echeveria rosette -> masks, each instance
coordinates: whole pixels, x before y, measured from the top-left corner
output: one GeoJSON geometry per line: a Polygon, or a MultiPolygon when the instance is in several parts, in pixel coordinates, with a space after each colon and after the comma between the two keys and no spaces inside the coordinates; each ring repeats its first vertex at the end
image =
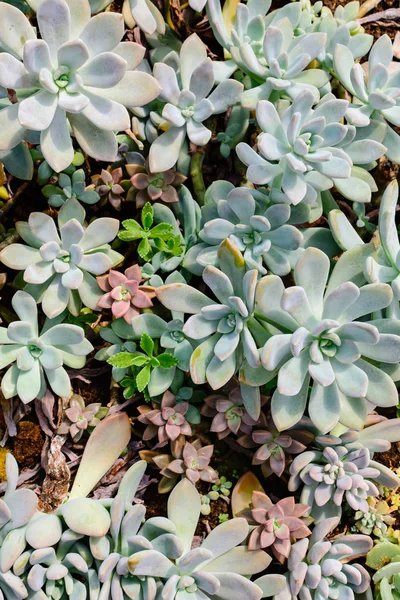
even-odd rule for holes
{"type": "Polygon", "coordinates": [[[268,269],[275,274],[282,276],[287,275],[297,260],[297,254],[293,254],[301,247],[303,239],[302,233],[292,225],[287,224],[291,214],[291,210],[289,204],[277,204],[270,206],[264,211],[259,211],[258,206],[255,199],[247,188],[238,188],[232,190],[228,195],[226,202],[217,203],[218,217],[205,222],[199,236],[205,245],[197,255],[197,262],[205,266],[210,265],[218,266],[218,250],[219,244],[228,238],[243,255],[246,265],[248,269],[256,269],[260,274],[265,275],[268,269]]]}
{"type": "Polygon", "coordinates": [[[124,194],[125,190],[120,184],[123,178],[123,171],[121,167],[109,171],[102,169],[100,174],[93,176],[93,184],[89,186],[88,191],[95,191],[99,196],[102,199],[108,200],[111,205],[117,210],[120,210],[122,201],[121,195],[124,194]]]}
{"type": "MultiPolygon", "coordinates": [[[[222,395],[214,394],[205,398],[205,403],[201,411],[202,416],[212,417],[210,431],[216,433],[219,439],[223,439],[232,433],[235,435],[243,434],[250,436],[253,428],[261,426],[265,418],[262,412],[259,420],[254,420],[248,413],[245,407],[240,388],[234,388],[230,392],[228,397],[222,395]]],[[[261,397],[261,403],[264,404],[268,401],[267,397],[261,397]]]]}
{"type": "Polygon", "coordinates": [[[0,85],[19,91],[29,90],[32,94],[0,111],[0,126],[2,131],[0,150],[8,150],[16,146],[31,131],[39,131],[41,152],[54,171],[61,172],[72,163],[74,152],[70,129],[83,150],[95,159],[112,162],[116,159],[118,149],[115,131],[130,129],[130,119],[126,106],[143,106],[157,97],[160,91],[159,85],[150,74],[134,70],[142,60],[145,52],[144,47],[133,42],[120,42],[124,34],[123,15],[109,12],[90,18],[90,6],[88,0],[43,0],[38,7],[36,17],[42,39],[38,39],[35,31],[24,14],[10,4],[0,5],[0,20],[13,26],[4,26],[0,34],[0,44],[8,50],[0,56],[0,85]]]}
{"type": "Polygon", "coordinates": [[[153,287],[140,285],[142,281],[142,274],[139,265],[134,265],[126,269],[123,274],[118,271],[112,270],[106,275],[97,277],[97,282],[100,288],[106,293],[99,299],[98,304],[100,308],[110,308],[114,319],[123,318],[130,325],[133,318],[139,314],[141,309],[149,308],[153,306],[151,299],[154,296],[153,287]]]}
{"type": "MultiPolygon", "coordinates": [[[[252,465],[260,465],[264,477],[268,477],[273,473],[279,477],[282,476],[287,466],[291,461],[293,455],[298,455],[305,451],[308,444],[313,440],[314,436],[306,427],[304,429],[296,428],[283,432],[278,432],[275,427],[271,419],[269,419],[266,429],[254,429],[250,435],[244,435],[238,439],[238,443],[246,448],[258,448],[253,454],[252,465]]],[[[305,425],[307,420],[303,419],[305,425]]]]}
{"type": "Polygon", "coordinates": [[[396,406],[398,395],[394,381],[382,370],[381,366],[399,363],[400,357],[400,336],[395,333],[398,329],[394,320],[381,319],[368,321],[368,317],[390,305],[393,295],[390,286],[383,283],[365,285],[361,289],[351,282],[346,282],[324,296],[325,287],[329,277],[330,261],[322,251],[315,248],[309,248],[303,253],[294,270],[295,286],[285,289],[280,278],[270,275],[263,278],[258,285],[256,295],[256,312],[286,333],[272,335],[261,350],[261,359],[265,369],[278,374],[277,387],[271,401],[272,417],[279,431],[290,428],[300,420],[308,405],[308,412],[315,426],[323,433],[328,432],[339,422],[348,427],[362,429],[371,406],[396,406]],[[312,387],[308,404],[310,378],[312,387]]]}
{"type": "MultiPolygon", "coordinates": [[[[74,204],[67,203],[60,212],[58,217],[59,233],[52,217],[40,212],[31,213],[27,222],[17,222],[16,227],[20,237],[29,245],[11,244],[0,253],[0,260],[8,267],[24,271],[23,279],[28,285],[25,289],[34,296],[37,301],[42,303],[43,312],[50,318],[55,318],[67,308],[73,315],[78,315],[82,304],[94,310],[99,310],[97,303],[103,294],[94,276],[102,274],[123,260],[123,256],[111,249],[109,244],[118,234],[119,223],[117,219],[103,217],[95,220],[87,227],[83,227],[83,214],[76,211],[74,204]]],[[[72,199],[68,202],[77,201],[72,199]]]]}
{"type": "Polygon", "coordinates": [[[193,484],[203,481],[209,483],[215,483],[218,478],[218,472],[209,465],[213,454],[214,449],[214,445],[201,446],[201,443],[191,443],[186,441],[183,447],[181,458],[176,458],[172,460],[161,470],[161,474],[166,478],[176,479],[179,477],[186,478],[193,484]]]}
{"type": "Polygon", "coordinates": [[[284,94],[293,98],[304,88],[312,90],[316,101],[320,95],[318,89],[329,83],[329,74],[320,69],[306,68],[323,51],[326,40],[326,34],[322,32],[309,32],[297,37],[296,30],[300,23],[302,8],[300,1],[263,17],[270,7],[271,2],[263,2],[262,7],[256,2],[238,5],[233,26],[228,28],[221,9],[220,0],[210,0],[206,6],[215,37],[233,58],[222,65],[223,69],[232,74],[238,67],[259,84],[243,93],[241,101],[246,108],[255,109],[258,100],[268,100],[271,94],[284,94]]]}
{"type": "MultiPolygon", "coordinates": [[[[334,53],[334,69],[337,78],[353,97],[353,102],[349,107],[346,113],[346,119],[353,125],[361,128],[369,125],[372,120],[386,121],[395,126],[400,126],[400,69],[398,63],[393,61],[393,46],[389,36],[384,34],[373,45],[369,54],[368,63],[360,64],[355,62],[351,52],[343,44],[337,44],[334,53]]],[[[399,136],[389,125],[383,143],[386,148],[386,154],[388,158],[396,163],[400,162],[399,136]]]]}
{"type": "Polygon", "coordinates": [[[58,433],[69,433],[74,443],[78,442],[89,427],[96,427],[100,421],[96,416],[96,415],[101,407],[101,403],[91,403],[87,405],[81,395],[73,394],[69,402],[69,405],[65,412],[66,421],[61,426],[58,430],[58,433]]]}
{"type": "MultiPolygon", "coordinates": [[[[201,384],[208,382],[213,389],[221,389],[234,375],[245,358],[254,369],[261,364],[256,340],[252,332],[252,326],[256,328],[257,336],[268,337],[266,330],[254,320],[254,305],[258,275],[257,269],[245,272],[244,259],[231,241],[225,240],[218,249],[221,270],[211,266],[204,268],[203,279],[219,302],[212,300],[199,290],[186,284],[171,284],[160,287],[155,291],[161,303],[171,310],[176,310],[193,315],[184,323],[183,332],[189,339],[202,341],[192,354],[190,364],[191,377],[194,383],[201,384]]],[[[259,390],[255,388],[259,400],[251,408],[244,397],[246,408],[251,416],[258,419],[260,410],[259,390]]]]}
{"type": "Polygon", "coordinates": [[[98,193],[91,189],[87,189],[85,181],[85,173],[83,169],[79,169],[72,173],[71,177],[65,173],[60,173],[58,177],[58,185],[45,185],[41,192],[48,198],[48,202],[50,206],[58,208],[62,206],[71,198],[74,198],[86,204],[91,205],[99,201],[100,197],[98,193]]]}
{"type": "Polygon", "coordinates": [[[253,491],[252,496],[252,503],[251,516],[256,524],[250,535],[248,545],[250,550],[270,548],[279,562],[283,563],[289,556],[292,540],[297,540],[305,538],[309,536],[311,532],[303,518],[309,509],[308,505],[295,503],[294,497],[289,497],[279,500],[275,505],[266,494],[258,491],[253,491]]]}
{"type": "Polygon", "coordinates": [[[213,63],[207,56],[206,47],[196,34],[191,34],[182,45],[179,57],[174,53],[172,62],[180,65],[178,74],[170,65],[163,62],[156,62],[153,70],[154,76],[162,89],[160,99],[166,102],[161,114],[162,118],[169,126],[168,130],[162,134],[152,143],[149,154],[149,166],[153,173],[166,171],[172,168],[177,162],[180,151],[187,136],[192,143],[198,146],[205,146],[211,138],[212,132],[202,123],[212,115],[222,113],[239,101],[244,86],[236,80],[225,80],[218,84],[214,91],[215,79],[213,63]]]}
{"type": "Polygon", "coordinates": [[[290,106],[278,112],[274,104],[268,101],[261,101],[257,106],[257,121],[263,132],[258,136],[257,145],[259,154],[243,142],[238,145],[236,150],[239,158],[247,167],[247,178],[253,183],[260,185],[269,183],[272,188],[282,189],[285,196],[294,206],[302,202],[313,205],[320,201],[318,194],[335,186],[349,199],[366,202],[371,199],[371,184],[363,180],[369,176],[353,168],[353,163],[367,164],[381,157],[385,151],[385,147],[375,139],[353,141],[356,135],[356,129],[340,122],[343,118],[348,107],[348,101],[336,99],[332,94],[326,94],[314,108],[315,99],[309,90],[303,90],[296,97],[290,106]]]}
{"type": "Polygon", "coordinates": [[[372,460],[372,454],[368,448],[364,447],[357,432],[349,430],[339,438],[331,435],[316,437],[316,449],[307,451],[295,458],[290,467],[291,477],[289,483],[289,490],[293,492],[302,486],[300,500],[311,507],[310,513],[317,521],[332,516],[341,516],[341,505],[344,501],[355,511],[360,511],[367,514],[369,510],[368,497],[378,497],[379,493],[377,483],[389,488],[397,488],[400,480],[390,469],[372,460]]]}
{"type": "Polygon", "coordinates": [[[199,547],[192,548],[194,534],[200,514],[201,500],[196,488],[187,479],[180,482],[169,496],[168,503],[168,518],[177,530],[176,534],[182,544],[183,550],[175,561],[169,560],[161,551],[144,550],[128,559],[128,568],[131,574],[140,577],[150,572],[161,581],[160,593],[169,600],[178,600],[183,597],[187,600],[203,600],[236,597],[248,600],[261,600],[262,590],[246,577],[262,571],[268,566],[271,560],[267,554],[260,550],[251,551],[240,544],[248,537],[249,529],[247,521],[242,518],[236,518],[217,526],[206,538],[199,547]]]}
{"type": "Polygon", "coordinates": [[[140,415],[137,420],[147,425],[146,429],[143,434],[143,440],[149,440],[158,435],[158,441],[160,446],[167,444],[169,440],[174,441],[180,436],[192,436],[192,430],[190,425],[185,416],[189,408],[189,402],[177,402],[175,396],[167,390],[163,395],[159,409],[155,403],[153,408],[147,405],[139,406],[138,409],[140,415]]]}
{"type": "MultiPolygon", "coordinates": [[[[361,565],[357,563],[349,564],[352,559],[365,555],[373,546],[372,539],[368,536],[358,534],[340,536],[331,541],[325,537],[332,532],[338,523],[338,518],[331,518],[315,526],[310,537],[298,541],[292,545],[287,563],[286,584],[282,591],[275,596],[275,600],[329,600],[355,600],[369,589],[370,581],[370,576],[367,570],[361,565]]],[[[270,581],[271,575],[266,575],[254,582],[261,587],[266,596],[270,596],[270,581]]]]}
{"type": "Polygon", "coordinates": [[[68,374],[63,365],[69,366],[73,368],[82,368],[86,362],[85,357],[94,349],[89,341],[85,339],[83,329],[77,325],[60,324],[59,320],[54,322],[48,319],[40,334],[38,328],[38,317],[36,301],[25,291],[17,291],[12,298],[12,306],[20,320],[12,322],[7,328],[0,327],[0,368],[11,366],[2,378],[1,384],[2,394],[8,399],[18,395],[24,403],[28,403],[38,397],[42,397],[46,390],[46,380],[56,395],[63,397],[69,397],[71,393],[71,384],[68,374]]]}

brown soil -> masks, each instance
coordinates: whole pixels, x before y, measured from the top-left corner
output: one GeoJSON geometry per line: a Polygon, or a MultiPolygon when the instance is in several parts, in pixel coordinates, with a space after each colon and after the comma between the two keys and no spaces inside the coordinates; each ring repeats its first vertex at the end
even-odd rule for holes
{"type": "Polygon", "coordinates": [[[40,427],[36,424],[29,421],[21,421],[18,426],[18,433],[12,441],[12,451],[15,458],[19,464],[20,468],[33,466],[39,462],[44,442],[40,427]]]}

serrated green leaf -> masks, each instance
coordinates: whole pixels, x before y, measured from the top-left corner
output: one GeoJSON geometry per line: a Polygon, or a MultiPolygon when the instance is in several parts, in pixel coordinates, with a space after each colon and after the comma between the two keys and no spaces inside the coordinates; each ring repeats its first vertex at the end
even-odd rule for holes
{"type": "Polygon", "coordinates": [[[141,218],[144,229],[146,230],[150,229],[151,225],[153,224],[154,216],[154,210],[152,206],[149,202],[147,202],[142,209],[141,218]]]}
{"type": "Polygon", "coordinates": [[[148,334],[144,333],[141,337],[140,342],[140,346],[143,351],[150,357],[154,356],[153,355],[154,347],[154,343],[152,339],[148,334]]]}
{"type": "Polygon", "coordinates": [[[172,367],[177,365],[179,361],[178,360],[178,359],[173,356],[172,355],[167,353],[163,353],[158,356],[157,357],[161,367],[164,368],[172,368],[172,367]]]}
{"type": "Polygon", "coordinates": [[[138,374],[136,378],[136,383],[138,391],[141,392],[146,388],[150,380],[151,369],[150,365],[146,365],[138,374]]]}
{"type": "Polygon", "coordinates": [[[156,238],[160,239],[167,240],[171,239],[173,233],[173,229],[172,225],[165,223],[160,223],[153,228],[152,228],[150,232],[150,236],[152,239],[156,238]]]}
{"type": "MultiPolygon", "coordinates": [[[[132,353],[128,352],[121,352],[114,355],[107,360],[108,364],[110,364],[115,367],[120,368],[127,368],[136,364],[136,359],[137,361],[138,356],[132,353]]],[[[141,366],[140,364],[136,366],[141,366]]],[[[143,357],[146,358],[148,357],[143,357]]]]}
{"type": "Polygon", "coordinates": [[[143,237],[145,233],[139,223],[132,219],[123,221],[122,225],[125,227],[126,231],[120,231],[118,234],[119,239],[126,241],[133,241],[139,239],[143,237]]]}
{"type": "Polygon", "coordinates": [[[152,250],[149,242],[148,239],[144,238],[140,243],[137,249],[137,251],[140,257],[144,260],[148,260],[151,258],[152,250]]]}

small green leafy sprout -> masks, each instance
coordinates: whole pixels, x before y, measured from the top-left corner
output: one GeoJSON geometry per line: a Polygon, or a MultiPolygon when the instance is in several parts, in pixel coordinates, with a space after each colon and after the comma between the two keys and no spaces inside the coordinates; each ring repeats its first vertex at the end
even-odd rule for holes
{"type": "Polygon", "coordinates": [[[130,391],[134,391],[143,392],[149,383],[152,371],[159,366],[164,369],[168,369],[176,366],[178,360],[166,351],[154,357],[154,342],[148,334],[142,334],[140,341],[140,347],[144,352],[120,352],[110,358],[106,361],[114,367],[123,368],[133,367],[133,373],[134,377],[130,379],[129,384],[130,391]],[[134,388],[136,385],[136,391],[134,388]]]}
{"type": "Polygon", "coordinates": [[[218,516],[219,523],[224,523],[228,521],[229,519],[229,515],[226,513],[220,513],[218,516]]]}
{"type": "Polygon", "coordinates": [[[230,495],[230,491],[232,487],[232,482],[228,481],[226,477],[222,475],[219,479],[212,487],[212,492],[216,492],[225,497],[227,497],[230,495]]]}
{"type": "Polygon", "coordinates": [[[130,219],[123,221],[122,224],[126,231],[120,231],[117,236],[123,241],[129,242],[141,239],[137,249],[139,256],[146,261],[152,258],[154,248],[158,251],[163,251],[172,256],[179,256],[182,252],[182,247],[180,237],[175,235],[172,225],[165,223],[159,223],[153,227],[154,217],[154,210],[151,204],[147,202],[142,209],[141,216],[142,226],[136,220],[130,219]]]}

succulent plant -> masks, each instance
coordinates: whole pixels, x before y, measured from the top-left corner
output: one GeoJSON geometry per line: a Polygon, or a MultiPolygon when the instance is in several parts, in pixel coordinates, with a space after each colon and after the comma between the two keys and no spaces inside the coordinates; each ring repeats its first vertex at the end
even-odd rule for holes
{"type": "Polygon", "coordinates": [[[382,156],[386,149],[380,142],[370,139],[355,142],[356,128],[340,123],[348,108],[348,101],[336,99],[332,94],[326,94],[314,108],[315,99],[312,92],[307,89],[300,92],[290,106],[279,112],[271,101],[260,101],[257,106],[257,121],[263,131],[258,137],[257,144],[259,155],[245,143],[238,144],[236,151],[241,161],[248,166],[247,178],[255,184],[265,184],[271,182],[271,186],[282,190],[289,202],[295,205],[302,201],[312,205],[316,203],[318,195],[321,191],[330,189],[334,184],[348,199],[369,201],[371,197],[371,188],[364,180],[364,175],[353,169],[353,162],[360,164],[368,164],[382,156]]]}
{"type": "MultiPolygon", "coordinates": [[[[334,541],[330,541],[325,538],[337,525],[339,519],[331,518],[315,526],[310,537],[298,541],[292,545],[287,563],[286,584],[284,589],[278,596],[279,600],[295,600],[305,598],[309,598],[313,600],[327,600],[331,598],[354,600],[369,589],[370,575],[363,566],[357,563],[348,564],[351,559],[366,554],[372,547],[372,540],[367,536],[354,534],[337,537],[334,541]]],[[[254,581],[269,597],[269,575],[254,581]]]]}
{"type": "Polygon", "coordinates": [[[305,538],[311,535],[311,531],[307,526],[306,522],[302,519],[309,509],[307,505],[295,503],[294,497],[289,497],[279,500],[275,505],[268,496],[262,492],[254,491],[252,495],[252,505],[251,514],[252,518],[257,524],[250,534],[248,545],[250,550],[270,548],[279,562],[283,563],[289,556],[291,547],[292,539],[297,540],[305,538]]]}
{"type": "Polygon", "coordinates": [[[100,197],[96,191],[89,189],[87,189],[85,181],[85,173],[83,169],[80,169],[73,172],[71,177],[65,173],[60,173],[58,179],[58,186],[50,184],[43,187],[41,192],[48,198],[48,202],[50,206],[58,208],[64,204],[71,198],[75,198],[81,202],[91,205],[99,201],[100,197]]]}
{"type": "MultiPolygon", "coordinates": [[[[136,351],[136,344],[133,340],[133,332],[131,326],[127,324],[125,320],[121,318],[112,322],[110,327],[101,327],[99,333],[101,338],[111,345],[106,346],[102,348],[96,353],[95,358],[100,361],[105,361],[112,356],[121,352],[128,352],[132,353],[136,351]]],[[[112,376],[115,381],[120,382],[129,371],[128,367],[122,368],[112,367],[112,376]]]]}
{"type": "Polygon", "coordinates": [[[5,398],[11,398],[17,395],[26,404],[38,397],[42,397],[46,390],[46,380],[54,392],[61,397],[70,397],[71,387],[69,376],[63,365],[81,369],[85,365],[86,357],[93,349],[89,341],[85,339],[83,330],[78,325],[60,324],[60,319],[54,321],[47,319],[40,334],[38,330],[38,318],[36,301],[25,291],[17,291],[12,298],[12,306],[20,321],[14,321],[6,328],[0,327],[1,342],[0,351],[1,369],[12,364],[3,377],[1,383],[1,389],[5,398]]]}
{"type": "MultiPolygon", "coordinates": [[[[18,476],[18,466],[16,461],[12,454],[8,453],[6,457],[6,468],[7,484],[6,491],[0,502],[1,517],[0,524],[0,542],[2,543],[10,531],[20,528],[26,525],[37,510],[38,499],[35,493],[31,490],[27,488],[21,488],[17,490],[18,476]]],[[[0,589],[2,587],[0,579],[0,589]]]]}
{"type": "Polygon", "coordinates": [[[256,1],[246,5],[240,4],[232,27],[227,25],[223,16],[220,0],[210,0],[207,5],[207,12],[216,38],[231,55],[233,60],[227,61],[226,69],[233,72],[238,67],[253,78],[257,84],[242,94],[242,105],[253,110],[259,100],[268,100],[271,95],[278,96],[283,93],[293,99],[305,88],[313,90],[314,97],[318,100],[318,90],[329,82],[329,75],[320,69],[305,68],[322,53],[326,42],[326,34],[322,32],[312,32],[296,37],[295,30],[299,24],[302,12],[300,2],[296,2],[293,6],[288,5],[263,18],[272,2],[264,2],[261,9],[256,1]]]}
{"type": "Polygon", "coordinates": [[[314,436],[308,429],[294,428],[281,433],[276,430],[271,420],[269,420],[266,429],[254,429],[250,435],[245,435],[238,439],[238,443],[247,448],[253,448],[260,446],[255,452],[251,463],[255,465],[260,465],[264,477],[268,477],[273,473],[279,477],[281,477],[291,460],[292,455],[298,455],[304,452],[308,444],[313,440],[314,436]]]}
{"type": "Polygon", "coordinates": [[[92,189],[99,195],[101,199],[106,199],[116,210],[120,210],[122,200],[121,196],[124,192],[124,188],[120,185],[123,178],[123,171],[121,167],[112,170],[111,172],[102,168],[101,174],[93,177],[93,184],[89,186],[89,190],[92,189]]]}
{"type": "MultiPolygon", "coordinates": [[[[203,272],[203,280],[215,295],[219,302],[210,299],[197,289],[185,284],[169,284],[157,289],[156,294],[161,303],[171,310],[176,310],[193,315],[187,320],[182,332],[193,340],[203,340],[192,354],[190,367],[192,380],[197,384],[208,382],[214,390],[225,385],[236,372],[244,356],[252,367],[259,367],[260,361],[256,341],[252,334],[251,327],[254,321],[254,304],[257,282],[258,270],[245,271],[244,259],[230,240],[225,240],[219,247],[218,253],[221,270],[211,266],[205,268],[203,272]]],[[[244,399],[246,409],[253,418],[259,418],[260,400],[259,395],[252,410],[244,399]]]]}
{"type": "Polygon", "coordinates": [[[278,277],[271,275],[264,277],[258,285],[256,295],[256,311],[271,323],[287,332],[270,337],[261,352],[261,360],[266,370],[278,373],[277,389],[272,396],[271,405],[272,417],[277,428],[281,431],[294,425],[303,415],[307,404],[310,377],[313,381],[308,408],[309,415],[317,428],[324,433],[328,432],[339,422],[346,426],[361,429],[366,419],[368,402],[376,406],[397,405],[397,391],[392,379],[379,366],[385,363],[397,363],[400,350],[400,338],[397,334],[397,321],[384,319],[367,321],[372,314],[387,307],[391,303],[393,295],[390,286],[381,282],[358,288],[354,283],[347,281],[324,295],[325,286],[328,279],[330,264],[328,257],[321,251],[315,248],[308,248],[299,259],[294,270],[295,286],[285,290],[282,282],[278,277]],[[378,362],[377,366],[371,363],[371,359],[378,362]]]}
{"type": "Polygon", "coordinates": [[[290,491],[296,491],[302,484],[301,501],[311,507],[311,515],[318,520],[341,514],[341,506],[344,499],[354,511],[360,511],[368,515],[369,510],[368,497],[376,497],[380,494],[376,484],[391,488],[398,487],[400,480],[391,470],[372,459],[369,449],[364,447],[357,432],[349,430],[339,438],[331,435],[319,436],[315,439],[316,449],[304,452],[295,458],[290,467],[291,476],[288,487],[290,491]]]}
{"type": "Polygon", "coordinates": [[[65,411],[65,415],[67,419],[66,423],[62,424],[58,430],[58,433],[68,432],[75,443],[79,441],[88,427],[95,427],[100,421],[96,416],[96,415],[101,407],[101,403],[91,403],[86,406],[84,399],[79,394],[73,394],[70,399],[68,408],[65,411]]]}
{"type": "Polygon", "coordinates": [[[292,225],[287,224],[291,213],[290,206],[286,204],[276,204],[269,207],[264,211],[257,210],[258,206],[253,196],[247,188],[236,188],[229,193],[225,202],[221,202],[217,204],[218,217],[206,221],[199,235],[203,242],[201,251],[197,256],[197,261],[204,266],[210,265],[218,266],[218,250],[219,244],[228,238],[243,255],[246,265],[248,269],[255,269],[264,276],[267,272],[267,268],[276,274],[283,276],[288,274],[298,258],[295,252],[302,244],[303,238],[301,232],[292,225]]]}
{"type": "Polygon", "coordinates": [[[182,457],[171,461],[167,466],[162,469],[161,473],[164,477],[177,479],[180,476],[188,479],[194,484],[201,480],[210,483],[214,483],[218,478],[218,473],[209,465],[214,449],[213,445],[198,447],[188,442],[186,442],[183,448],[182,457]]]}
{"type": "Polygon", "coordinates": [[[354,525],[353,530],[368,535],[372,535],[379,539],[385,537],[388,531],[388,527],[395,524],[396,519],[390,514],[394,511],[385,501],[370,497],[368,501],[369,508],[367,513],[361,511],[357,511],[354,516],[354,525]]]}
{"type": "Polygon", "coordinates": [[[98,301],[99,308],[110,308],[112,313],[113,317],[117,319],[121,317],[130,325],[133,318],[137,316],[141,309],[148,308],[153,306],[151,299],[154,295],[153,287],[140,285],[142,281],[142,273],[138,265],[134,265],[128,268],[122,273],[112,270],[106,275],[97,277],[97,282],[99,286],[105,293],[98,301]]]}
{"type": "Polygon", "coordinates": [[[178,202],[178,194],[176,188],[186,180],[185,176],[172,169],[162,172],[152,173],[149,168],[149,159],[145,160],[141,154],[132,152],[128,155],[130,160],[136,160],[126,165],[126,169],[130,177],[132,188],[129,192],[128,199],[134,193],[137,208],[143,207],[146,202],[158,200],[168,203],[178,202]]]}
{"type": "Polygon", "coordinates": [[[161,579],[160,593],[166,598],[177,600],[181,597],[185,597],[189,600],[227,598],[234,593],[249,600],[260,600],[262,594],[261,589],[244,576],[257,573],[265,569],[271,561],[264,551],[249,551],[245,546],[239,546],[247,537],[249,528],[245,519],[239,518],[230,520],[219,525],[210,533],[200,546],[192,549],[192,543],[200,511],[201,503],[200,496],[194,486],[186,479],[179,483],[171,494],[168,501],[168,519],[175,527],[183,549],[175,561],[167,559],[160,551],[145,550],[139,554],[134,555],[128,562],[130,572],[139,577],[150,572],[161,579]]]}
{"type": "Polygon", "coordinates": [[[398,596],[400,585],[400,554],[398,545],[390,542],[383,542],[378,544],[368,553],[366,562],[368,566],[376,571],[373,576],[372,580],[375,585],[375,596],[376,600],[394,600],[398,596]]]}
{"type": "Polygon", "coordinates": [[[211,91],[215,83],[215,75],[212,61],[207,56],[206,47],[196,34],[192,34],[183,43],[180,52],[179,57],[174,53],[173,57],[165,57],[165,62],[158,62],[154,65],[153,74],[162,89],[160,97],[166,103],[162,110],[161,119],[169,125],[168,130],[161,134],[151,145],[149,156],[149,166],[152,173],[167,171],[175,165],[187,134],[190,141],[197,146],[204,146],[211,139],[211,131],[202,123],[212,115],[222,113],[239,101],[243,88],[242,84],[234,80],[225,80],[218,84],[214,91],[211,91]],[[167,62],[172,62],[178,68],[174,70],[167,62]]]}
{"type": "Polygon", "coordinates": [[[143,435],[143,440],[149,440],[158,435],[158,441],[161,446],[167,444],[169,440],[175,441],[180,435],[191,436],[192,432],[190,425],[185,416],[190,405],[186,402],[181,402],[177,403],[174,395],[171,392],[167,391],[163,394],[160,409],[150,407],[146,405],[138,407],[138,411],[140,412],[139,421],[147,425],[146,429],[143,435]]]}
{"type": "Polygon", "coordinates": [[[126,106],[143,106],[158,96],[161,87],[149,73],[134,70],[143,59],[145,49],[134,42],[119,42],[124,34],[123,16],[115,13],[105,13],[91,19],[89,0],[81,0],[75,4],[73,11],[65,0],[43,0],[37,8],[36,16],[42,39],[37,39],[36,33],[23,13],[9,4],[1,4],[0,20],[13,23],[12,29],[6,28],[0,35],[0,44],[8,50],[0,56],[1,70],[0,85],[10,88],[23,91],[20,102],[11,105],[0,111],[0,122],[2,131],[1,150],[8,150],[16,146],[26,135],[29,130],[40,131],[41,150],[47,161],[56,172],[60,172],[72,162],[74,153],[69,126],[82,149],[95,159],[114,161],[117,154],[117,140],[114,132],[129,129],[130,119],[126,106]],[[24,97],[27,88],[31,95],[24,97]]]}
{"type": "MultiPolygon", "coordinates": [[[[392,43],[388,35],[384,34],[374,43],[369,54],[368,63],[360,64],[355,62],[354,58],[345,45],[338,43],[335,48],[333,64],[337,78],[353,97],[353,102],[349,107],[346,113],[346,120],[357,127],[365,127],[375,120],[386,122],[387,121],[395,126],[400,125],[399,108],[399,98],[397,92],[400,79],[400,73],[396,65],[393,61],[393,50],[392,43]]],[[[400,159],[398,134],[388,124],[386,134],[383,143],[386,148],[386,154],[390,160],[398,162],[400,159]]]]}
{"type": "Polygon", "coordinates": [[[101,275],[123,260],[123,256],[111,249],[109,244],[117,235],[119,223],[117,219],[101,218],[94,221],[87,227],[83,227],[84,213],[80,212],[76,204],[65,204],[65,212],[60,211],[58,218],[59,234],[52,218],[44,213],[35,212],[31,213],[27,222],[18,222],[16,226],[21,237],[29,245],[11,244],[0,253],[0,260],[10,268],[24,271],[24,281],[29,284],[25,289],[34,296],[37,301],[42,303],[43,312],[50,318],[55,318],[67,308],[73,315],[79,315],[82,304],[94,310],[98,309],[97,303],[101,296],[101,290],[93,275],[101,275]]]}
{"type": "MultiPolygon", "coordinates": [[[[231,390],[228,397],[222,395],[214,394],[205,398],[205,404],[201,411],[202,415],[213,418],[209,431],[217,433],[218,439],[223,439],[232,433],[236,435],[243,434],[249,435],[254,427],[259,426],[261,423],[255,420],[247,413],[239,387],[231,390]]],[[[267,398],[263,397],[262,403],[266,402],[267,398]]]]}

